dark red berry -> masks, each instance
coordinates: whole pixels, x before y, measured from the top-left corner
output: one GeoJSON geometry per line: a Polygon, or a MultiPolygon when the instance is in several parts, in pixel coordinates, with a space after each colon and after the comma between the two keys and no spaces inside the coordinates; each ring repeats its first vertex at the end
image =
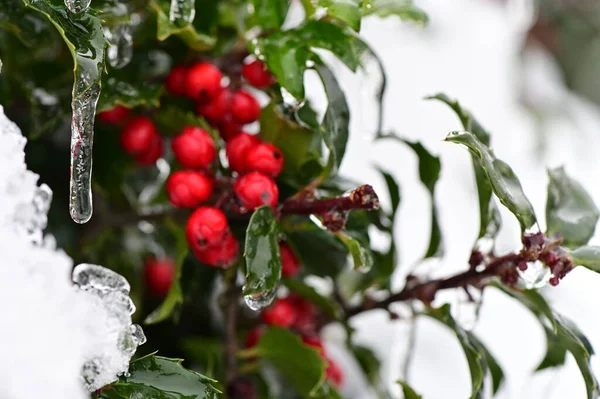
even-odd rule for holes
{"type": "Polygon", "coordinates": [[[154,165],[159,158],[163,155],[164,145],[162,137],[157,134],[152,141],[151,145],[146,151],[139,154],[135,158],[137,163],[141,165],[154,165]]]}
{"type": "Polygon", "coordinates": [[[188,69],[186,76],[185,83],[186,95],[198,101],[208,101],[214,98],[221,90],[221,85],[222,75],[219,69],[213,64],[205,62],[199,62],[188,69]]]}
{"type": "Polygon", "coordinates": [[[227,120],[218,124],[219,132],[222,138],[227,142],[234,138],[242,132],[242,126],[241,124],[231,120],[227,120]]]}
{"type": "Polygon", "coordinates": [[[193,212],[187,222],[186,229],[186,236],[189,246],[194,250],[201,250],[213,245],[219,244],[229,233],[229,226],[226,216],[219,209],[211,207],[200,207],[193,212]]]}
{"type": "Polygon", "coordinates": [[[166,79],[165,84],[167,91],[173,95],[178,96],[186,96],[186,78],[188,70],[186,66],[180,65],[172,68],[169,74],[166,79]]]}
{"type": "Polygon", "coordinates": [[[281,172],[284,165],[284,158],[282,152],[275,145],[268,143],[261,143],[248,150],[246,157],[246,166],[248,170],[255,170],[276,178],[281,172]]]}
{"type": "Polygon", "coordinates": [[[201,262],[211,266],[222,268],[228,268],[236,262],[239,250],[239,244],[236,238],[231,234],[227,234],[226,237],[219,242],[209,245],[207,248],[195,250],[194,253],[197,259],[201,262]]]}
{"type": "Polygon", "coordinates": [[[315,334],[317,327],[317,317],[318,311],[314,304],[299,296],[290,296],[289,298],[296,310],[296,320],[294,324],[294,327],[305,335],[310,335],[315,334]]]}
{"type": "Polygon", "coordinates": [[[239,173],[245,173],[248,169],[246,163],[246,156],[249,150],[259,144],[260,140],[257,136],[246,133],[241,133],[229,141],[226,146],[226,152],[230,169],[239,173]]]}
{"type": "Polygon", "coordinates": [[[281,242],[279,245],[282,267],[282,275],[285,277],[291,277],[297,275],[299,272],[301,267],[300,263],[298,259],[291,248],[287,243],[281,242]]]}
{"type": "Polygon", "coordinates": [[[144,266],[144,273],[146,285],[148,289],[153,296],[160,297],[165,296],[169,290],[175,277],[176,271],[175,265],[172,259],[166,258],[160,260],[153,258],[147,260],[144,266]]]}
{"type": "Polygon", "coordinates": [[[269,308],[268,308],[263,311],[262,316],[264,322],[270,325],[275,325],[280,326],[285,328],[290,327],[293,325],[296,319],[296,310],[294,306],[290,300],[286,298],[276,300],[269,308]]]}
{"type": "Polygon", "coordinates": [[[138,116],[128,121],[121,131],[120,140],[122,147],[131,155],[136,156],[146,152],[151,148],[155,138],[160,135],[153,122],[149,118],[142,116],[138,116]]]}
{"type": "Polygon", "coordinates": [[[260,327],[257,327],[253,329],[246,335],[245,344],[245,348],[251,348],[257,345],[264,332],[264,329],[260,327]]]}
{"type": "Polygon", "coordinates": [[[231,104],[232,96],[231,90],[223,89],[215,97],[215,98],[205,103],[201,102],[197,104],[196,109],[197,113],[213,123],[217,123],[225,121],[229,113],[231,104]]]}
{"type": "Polygon", "coordinates": [[[216,157],[216,151],[214,141],[208,132],[199,127],[193,126],[184,127],[182,133],[172,139],[172,148],[175,156],[179,163],[185,167],[190,168],[207,168],[216,157]]]}
{"type": "Polygon", "coordinates": [[[189,170],[175,171],[169,178],[166,185],[166,190],[170,201],[174,206],[184,208],[194,208],[205,202],[211,197],[213,190],[213,182],[201,172],[189,170]]]}
{"type": "Polygon", "coordinates": [[[250,211],[255,209],[263,205],[268,205],[272,207],[275,207],[278,201],[279,194],[277,185],[273,179],[259,172],[251,172],[238,178],[234,185],[234,191],[242,207],[250,211]]]}
{"type": "Polygon", "coordinates": [[[340,387],[343,382],[343,373],[341,369],[337,363],[330,359],[325,359],[329,362],[326,371],[326,376],[329,381],[333,383],[336,387],[340,387]]]}
{"type": "Polygon", "coordinates": [[[239,90],[233,93],[231,103],[231,115],[234,120],[242,124],[251,123],[259,119],[260,113],[260,105],[253,95],[244,90],[239,90]]]}
{"type": "Polygon", "coordinates": [[[270,86],[275,82],[275,78],[268,70],[263,62],[259,60],[255,60],[243,66],[242,73],[243,77],[247,80],[249,84],[257,88],[266,88],[270,86]]]}
{"type": "Polygon", "coordinates": [[[323,358],[325,355],[325,350],[322,341],[318,335],[303,335],[302,338],[303,343],[316,349],[323,358]]]}
{"type": "Polygon", "coordinates": [[[109,124],[113,124],[117,125],[123,123],[129,116],[132,111],[128,108],[121,105],[116,105],[112,110],[103,111],[98,113],[98,119],[103,123],[109,124]]]}

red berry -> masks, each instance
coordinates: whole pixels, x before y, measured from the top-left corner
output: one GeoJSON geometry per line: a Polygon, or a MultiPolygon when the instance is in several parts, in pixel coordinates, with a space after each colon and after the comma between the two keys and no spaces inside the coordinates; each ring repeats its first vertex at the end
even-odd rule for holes
{"type": "Polygon", "coordinates": [[[227,142],[236,137],[242,132],[242,125],[234,121],[230,120],[222,121],[218,126],[219,132],[222,138],[227,142]]]}
{"type": "Polygon", "coordinates": [[[167,91],[173,95],[178,96],[186,96],[186,78],[188,70],[186,66],[180,65],[172,68],[169,74],[166,79],[165,84],[167,91]]]}
{"type": "Polygon", "coordinates": [[[300,262],[289,245],[287,243],[281,242],[279,245],[282,267],[282,275],[285,277],[290,277],[294,276],[298,274],[301,268],[300,262]]]}
{"type": "Polygon", "coordinates": [[[151,148],[154,140],[159,134],[153,122],[149,118],[142,116],[138,116],[128,121],[121,131],[120,138],[121,144],[125,150],[132,155],[136,156],[146,152],[151,148]]]}
{"type": "Polygon", "coordinates": [[[230,169],[239,173],[242,173],[248,170],[246,164],[246,156],[249,150],[259,144],[260,140],[257,136],[246,133],[241,133],[229,141],[226,146],[226,152],[230,169]]]}
{"type": "Polygon", "coordinates": [[[226,216],[219,209],[211,207],[200,207],[193,212],[187,222],[186,229],[186,236],[189,246],[195,250],[202,250],[212,245],[219,244],[229,233],[229,226],[226,216]]]}
{"type": "Polygon", "coordinates": [[[259,327],[253,329],[246,335],[245,344],[245,348],[251,348],[257,345],[264,332],[264,329],[263,329],[259,327]]]}
{"type": "Polygon", "coordinates": [[[243,66],[242,73],[243,77],[247,80],[249,84],[257,88],[266,88],[270,86],[275,82],[275,78],[268,70],[263,62],[259,60],[255,60],[243,66]]]}
{"type": "Polygon", "coordinates": [[[246,166],[248,170],[255,170],[274,177],[278,176],[282,171],[284,164],[284,158],[282,152],[275,145],[268,143],[261,143],[248,150],[246,157],[246,166]]]}
{"type": "Polygon", "coordinates": [[[189,126],[184,128],[180,135],[173,138],[172,143],[172,148],[175,156],[179,163],[185,167],[190,168],[207,168],[216,157],[216,151],[214,141],[208,132],[199,127],[193,126],[189,126]]]}
{"type": "Polygon", "coordinates": [[[227,234],[226,237],[219,242],[211,245],[207,248],[195,250],[194,253],[198,260],[208,265],[221,268],[227,268],[234,264],[237,259],[239,248],[239,244],[236,238],[231,234],[227,234]]]}
{"type": "Polygon", "coordinates": [[[315,335],[303,335],[302,338],[303,343],[316,349],[323,358],[325,355],[325,350],[322,342],[319,336],[315,335]]]}
{"type": "Polygon", "coordinates": [[[176,269],[173,260],[167,258],[159,260],[153,258],[146,261],[144,268],[145,281],[148,289],[154,296],[161,297],[166,295],[170,288],[175,277],[176,269]]]}
{"type": "Polygon", "coordinates": [[[213,190],[213,185],[210,179],[200,172],[189,170],[175,171],[169,178],[166,185],[166,190],[170,201],[174,206],[184,208],[194,208],[206,201],[211,197],[213,190]]]}
{"type": "Polygon", "coordinates": [[[102,123],[111,124],[116,124],[114,125],[120,124],[126,120],[131,113],[130,109],[121,105],[116,105],[113,109],[101,112],[98,113],[98,118],[102,123]]]}
{"type": "Polygon", "coordinates": [[[231,103],[231,114],[234,120],[242,124],[251,123],[259,119],[260,113],[260,105],[253,95],[244,90],[239,90],[233,93],[231,103]]]}
{"type": "Polygon", "coordinates": [[[253,210],[262,205],[268,205],[272,207],[275,207],[278,201],[279,194],[277,185],[273,179],[259,172],[251,172],[239,178],[238,178],[234,185],[234,191],[239,200],[242,207],[249,211],[253,210]]]}
{"type": "Polygon", "coordinates": [[[231,90],[223,89],[218,93],[214,99],[206,103],[197,103],[196,110],[199,115],[203,116],[211,122],[216,123],[224,121],[229,113],[232,96],[231,90]]]}
{"type": "Polygon", "coordinates": [[[337,363],[330,359],[325,359],[329,362],[326,371],[326,375],[327,379],[333,383],[337,387],[341,386],[343,382],[343,373],[341,369],[337,363]]]}
{"type": "Polygon", "coordinates": [[[264,322],[270,325],[275,325],[287,328],[292,326],[296,319],[296,310],[293,304],[286,298],[275,300],[275,303],[268,308],[263,311],[262,316],[264,322]]]}
{"type": "Polygon", "coordinates": [[[158,135],[154,137],[149,148],[145,151],[136,156],[136,160],[138,164],[145,165],[151,165],[155,164],[158,159],[162,156],[164,148],[162,137],[158,135]]]}
{"type": "Polygon", "coordinates": [[[314,304],[308,301],[301,297],[295,296],[290,296],[291,301],[295,307],[297,316],[294,325],[295,328],[301,332],[306,335],[314,334],[317,328],[317,323],[316,325],[318,311],[314,304]]]}
{"type": "Polygon", "coordinates": [[[201,62],[190,67],[187,73],[185,81],[185,88],[187,96],[199,101],[209,101],[217,95],[221,89],[221,83],[222,75],[219,69],[211,63],[201,62]]]}

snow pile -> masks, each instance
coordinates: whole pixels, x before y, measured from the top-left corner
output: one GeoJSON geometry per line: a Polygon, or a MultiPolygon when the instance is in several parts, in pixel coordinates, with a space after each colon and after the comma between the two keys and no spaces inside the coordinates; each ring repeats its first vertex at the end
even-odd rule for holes
{"type": "Polygon", "coordinates": [[[3,285],[0,292],[0,399],[40,399],[89,398],[88,390],[95,390],[115,380],[118,374],[126,371],[130,358],[145,338],[139,326],[131,324],[131,314],[136,310],[129,296],[129,285],[123,277],[100,266],[83,264],[76,267],[71,280],[72,259],[56,247],[53,237],[42,237],[52,193],[46,185],[37,186],[38,175],[27,170],[24,159],[25,139],[16,125],[6,118],[0,105],[0,254],[0,280],[3,285]]]}

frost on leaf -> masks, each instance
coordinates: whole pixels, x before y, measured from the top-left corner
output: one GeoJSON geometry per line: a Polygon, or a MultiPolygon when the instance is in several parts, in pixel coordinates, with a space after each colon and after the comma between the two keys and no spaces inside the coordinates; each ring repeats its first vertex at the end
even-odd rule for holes
{"type": "Polygon", "coordinates": [[[140,327],[131,323],[131,314],[136,310],[129,296],[129,285],[123,277],[101,266],[82,264],[74,268],[71,279],[72,261],[62,250],[57,249],[53,237],[43,235],[52,196],[51,190],[45,185],[37,186],[38,176],[26,168],[24,149],[26,141],[17,126],[5,116],[0,105],[0,250],[2,257],[0,264],[0,280],[5,284],[0,291],[0,311],[2,315],[2,328],[0,334],[0,379],[0,399],[39,399],[90,398],[86,390],[95,390],[116,380],[119,374],[127,370],[130,358],[145,338],[140,327]]]}

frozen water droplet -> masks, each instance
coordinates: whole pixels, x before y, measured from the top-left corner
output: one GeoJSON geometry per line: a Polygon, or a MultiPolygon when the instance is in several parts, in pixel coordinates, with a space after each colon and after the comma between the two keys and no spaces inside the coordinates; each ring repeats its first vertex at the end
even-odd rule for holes
{"type": "Polygon", "coordinates": [[[81,289],[85,290],[91,288],[101,291],[119,291],[127,295],[130,293],[130,285],[124,277],[117,273],[101,266],[90,264],[79,264],[73,271],[72,278],[73,282],[78,285],[81,289]]]}
{"type": "Polygon", "coordinates": [[[123,189],[125,196],[132,206],[136,208],[140,208],[148,205],[161,191],[170,173],[170,165],[166,160],[161,158],[157,161],[155,166],[146,167],[133,169],[125,174],[123,189]]]}
{"type": "Polygon", "coordinates": [[[517,269],[520,276],[527,289],[531,289],[544,287],[548,284],[551,277],[551,272],[549,268],[539,261],[529,262],[528,261],[526,270],[517,269]]]}
{"type": "Polygon", "coordinates": [[[259,311],[268,306],[272,303],[275,297],[277,292],[276,288],[272,289],[263,291],[257,294],[250,294],[244,295],[244,300],[247,307],[255,311],[259,311]]]}
{"type": "Polygon", "coordinates": [[[133,323],[130,327],[131,334],[133,339],[136,343],[138,346],[143,344],[146,342],[146,338],[142,328],[138,325],[133,323]]]}
{"type": "Polygon", "coordinates": [[[84,12],[87,10],[91,2],[91,0],[65,0],[64,2],[65,6],[69,9],[69,11],[76,14],[84,12]]]}
{"type": "Polygon", "coordinates": [[[169,15],[169,20],[173,23],[191,24],[195,17],[195,0],[171,0],[170,10],[169,15]]]}
{"type": "Polygon", "coordinates": [[[123,23],[115,27],[112,32],[109,32],[106,36],[111,45],[107,48],[107,57],[110,65],[115,68],[119,69],[124,67],[131,61],[133,53],[133,49],[132,28],[130,23],[123,23]]]}
{"type": "Polygon", "coordinates": [[[98,82],[94,82],[87,86],[90,78],[85,68],[81,66],[75,70],[80,74],[76,78],[77,82],[74,86],[72,104],[71,143],[70,214],[75,223],[86,223],[91,218],[93,211],[91,185],[92,163],[92,153],[94,129],[94,122],[97,102],[100,94],[100,86],[98,82]]]}

